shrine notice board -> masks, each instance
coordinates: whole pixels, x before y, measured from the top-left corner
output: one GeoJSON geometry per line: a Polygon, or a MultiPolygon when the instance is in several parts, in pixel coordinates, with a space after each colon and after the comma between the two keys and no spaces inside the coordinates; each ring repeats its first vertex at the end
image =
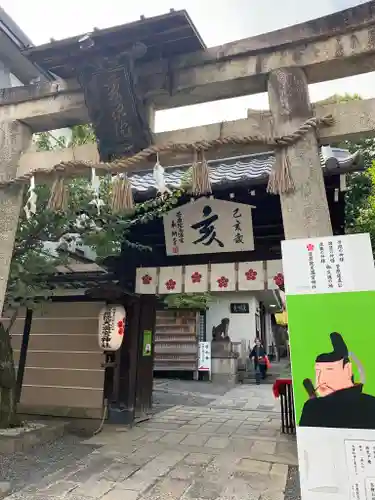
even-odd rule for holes
{"type": "Polygon", "coordinates": [[[321,238],[282,241],[282,252],[291,354],[291,360],[297,431],[297,440],[302,500],[375,500],[375,273],[370,239],[368,234],[360,234],[321,238]]]}

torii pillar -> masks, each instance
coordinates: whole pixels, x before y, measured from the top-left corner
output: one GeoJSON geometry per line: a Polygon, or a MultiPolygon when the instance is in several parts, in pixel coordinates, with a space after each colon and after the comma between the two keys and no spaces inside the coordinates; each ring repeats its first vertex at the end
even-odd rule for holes
{"type": "MultiPolygon", "coordinates": [[[[332,235],[332,228],[316,134],[314,130],[310,130],[307,134],[293,145],[289,147],[287,152],[290,163],[291,176],[294,182],[295,187],[294,191],[280,195],[281,206],[285,239],[327,236],[332,235]]],[[[292,133],[296,130],[307,120],[313,116],[309,95],[307,79],[303,69],[296,67],[279,69],[270,73],[268,83],[268,91],[270,107],[273,121],[274,135],[280,136],[292,133]]]]}
{"type": "MultiPolygon", "coordinates": [[[[7,287],[10,265],[12,258],[16,233],[23,197],[23,187],[20,183],[4,187],[0,187],[0,317],[3,309],[5,295],[7,287]]],[[[17,121],[11,121],[0,123],[0,180],[9,180],[15,177],[20,157],[24,151],[28,149],[31,143],[32,133],[29,127],[17,121]]]]}

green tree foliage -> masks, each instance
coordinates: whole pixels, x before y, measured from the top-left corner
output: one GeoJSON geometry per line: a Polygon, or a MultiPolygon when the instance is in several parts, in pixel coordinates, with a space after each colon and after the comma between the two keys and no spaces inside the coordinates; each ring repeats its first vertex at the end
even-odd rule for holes
{"type": "MultiPolygon", "coordinates": [[[[128,239],[132,225],[146,223],[154,218],[159,217],[176,205],[182,193],[178,189],[166,198],[158,197],[141,204],[136,204],[134,211],[122,215],[112,214],[110,209],[111,183],[110,176],[101,181],[101,198],[105,204],[99,215],[96,207],[89,203],[94,199],[89,179],[81,178],[73,179],[69,184],[69,206],[66,212],[53,212],[47,209],[50,186],[37,186],[37,213],[28,220],[24,212],[21,212],[15,244],[5,305],[14,309],[19,305],[33,306],[38,299],[46,300],[48,285],[48,277],[55,272],[56,265],[63,264],[66,259],[66,252],[69,242],[75,239],[92,248],[100,261],[111,255],[118,255],[121,251],[122,246],[127,245],[145,251],[152,250],[128,239]],[[52,253],[50,251],[51,243],[58,243],[60,251],[52,253]]],[[[70,141],[65,136],[55,137],[47,132],[38,134],[35,141],[38,150],[43,151],[53,150],[95,142],[95,135],[89,124],[73,127],[70,141]]],[[[25,191],[24,203],[29,195],[25,191]]]]}
{"type": "MultiPolygon", "coordinates": [[[[351,174],[347,176],[347,191],[345,197],[345,229],[347,233],[360,232],[364,231],[365,227],[369,228],[369,211],[371,203],[375,208],[373,194],[374,189],[373,164],[375,160],[375,140],[372,138],[363,138],[356,141],[346,141],[335,146],[347,149],[352,153],[360,151],[361,155],[361,160],[364,167],[364,171],[351,174]]],[[[348,102],[355,100],[362,100],[361,96],[357,94],[346,94],[342,95],[336,94],[320,102],[320,104],[330,104],[348,102]]]]}
{"type": "Polygon", "coordinates": [[[205,293],[200,294],[194,293],[188,293],[174,294],[168,295],[164,298],[164,302],[165,306],[169,309],[184,309],[203,310],[207,310],[212,299],[211,293],[205,293]]]}
{"type": "Polygon", "coordinates": [[[375,161],[373,160],[371,165],[365,172],[367,184],[365,190],[356,179],[359,196],[359,202],[355,209],[355,217],[352,224],[347,228],[347,232],[352,233],[369,233],[370,235],[373,251],[375,253],[375,161]],[[362,196],[363,192],[369,193],[362,196]]]}
{"type": "MultiPolygon", "coordinates": [[[[15,413],[16,409],[15,394],[15,386],[16,382],[13,357],[9,333],[20,306],[35,308],[41,302],[49,299],[51,292],[49,280],[56,271],[56,266],[66,263],[67,257],[66,249],[72,239],[80,239],[84,245],[90,246],[95,252],[99,261],[111,255],[120,254],[123,244],[145,251],[152,250],[128,239],[132,225],[146,223],[154,218],[159,217],[176,205],[182,192],[177,190],[167,197],[159,197],[141,204],[137,204],[131,213],[120,215],[111,213],[109,201],[111,194],[111,180],[108,176],[101,182],[101,197],[105,204],[99,215],[96,207],[89,202],[93,200],[93,193],[88,179],[76,178],[69,183],[69,205],[66,213],[49,211],[47,207],[50,187],[42,185],[36,187],[37,199],[37,213],[28,220],[24,211],[21,212],[16,236],[5,301],[5,308],[14,312],[10,324],[6,329],[0,322],[0,428],[16,424],[15,413]],[[59,244],[58,250],[51,252],[52,243],[59,244]]],[[[65,136],[55,137],[48,132],[38,134],[35,141],[38,150],[43,151],[58,150],[66,147],[92,143],[96,140],[92,129],[88,124],[73,127],[70,141],[65,136]]],[[[24,192],[24,204],[27,200],[28,193],[24,192]]]]}

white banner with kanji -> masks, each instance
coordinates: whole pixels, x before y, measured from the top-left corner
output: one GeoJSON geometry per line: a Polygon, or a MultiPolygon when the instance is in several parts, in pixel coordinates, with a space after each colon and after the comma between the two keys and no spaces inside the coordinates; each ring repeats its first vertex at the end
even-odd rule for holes
{"type": "Polygon", "coordinates": [[[198,200],[174,209],[163,216],[166,251],[167,255],[184,255],[250,251],[254,251],[254,242],[252,216],[253,207],[249,205],[203,197],[198,200]]]}

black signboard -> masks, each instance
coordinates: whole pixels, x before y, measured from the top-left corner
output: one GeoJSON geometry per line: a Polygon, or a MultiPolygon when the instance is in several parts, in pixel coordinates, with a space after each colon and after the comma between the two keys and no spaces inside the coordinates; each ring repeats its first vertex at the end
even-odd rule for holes
{"type": "Polygon", "coordinates": [[[230,306],[230,312],[233,314],[237,314],[243,313],[248,314],[249,312],[249,303],[231,303],[230,306]]]}

